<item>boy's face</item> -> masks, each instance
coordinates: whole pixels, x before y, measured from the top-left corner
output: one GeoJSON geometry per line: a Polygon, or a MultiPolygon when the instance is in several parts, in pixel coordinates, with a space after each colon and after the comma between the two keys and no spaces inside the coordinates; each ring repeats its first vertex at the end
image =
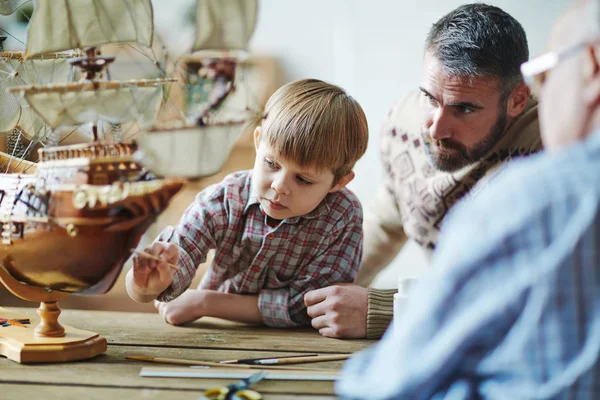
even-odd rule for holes
{"type": "Polygon", "coordinates": [[[283,158],[263,140],[258,140],[258,134],[254,134],[257,154],[253,171],[253,187],[261,205],[262,210],[270,217],[279,220],[305,215],[315,209],[328,193],[340,190],[352,179],[345,181],[345,177],[353,176],[352,172],[342,179],[338,184],[332,187],[334,176],[331,170],[327,169],[320,171],[315,168],[302,168],[292,161],[283,158]]]}

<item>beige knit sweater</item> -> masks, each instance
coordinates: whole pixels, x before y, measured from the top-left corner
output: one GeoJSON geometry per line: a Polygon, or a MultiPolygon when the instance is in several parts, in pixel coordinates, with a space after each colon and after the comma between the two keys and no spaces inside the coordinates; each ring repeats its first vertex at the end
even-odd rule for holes
{"type": "MultiPolygon", "coordinates": [[[[413,92],[392,107],[380,131],[380,149],[384,167],[384,184],[378,192],[375,201],[366,209],[364,223],[364,249],[362,265],[356,283],[363,286],[369,285],[375,275],[392,261],[409,238],[416,241],[429,255],[435,248],[442,220],[450,208],[465,195],[473,195],[483,189],[511,158],[532,154],[542,148],[537,117],[537,101],[530,99],[523,113],[512,121],[503,137],[480,162],[473,164],[453,173],[437,171],[428,162],[421,137],[419,102],[420,92],[413,92]]],[[[370,287],[367,320],[367,338],[380,338],[392,319],[393,297],[395,290],[378,290],[370,287]]]]}

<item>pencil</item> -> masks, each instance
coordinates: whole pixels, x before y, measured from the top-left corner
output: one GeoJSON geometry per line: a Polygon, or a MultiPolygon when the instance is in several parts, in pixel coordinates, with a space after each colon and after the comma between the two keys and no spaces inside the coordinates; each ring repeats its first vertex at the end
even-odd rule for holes
{"type": "MultiPolygon", "coordinates": [[[[255,358],[253,359],[249,359],[227,360],[221,361],[218,363],[223,364],[258,364],[258,360],[259,362],[265,358],[255,358]]],[[[280,357],[276,357],[279,359],[293,358],[304,357],[311,357],[318,356],[318,354],[299,354],[301,355],[296,355],[280,357]]]]}
{"type": "Polygon", "coordinates": [[[223,368],[246,369],[262,369],[285,370],[321,371],[332,371],[328,369],[317,369],[293,367],[267,366],[240,364],[229,364],[225,365],[215,362],[203,361],[184,359],[179,359],[143,356],[127,356],[124,358],[131,360],[170,364],[197,366],[202,366],[223,368]]]}
{"type": "Polygon", "coordinates": [[[348,359],[352,354],[342,354],[340,355],[330,355],[312,356],[289,358],[274,358],[257,360],[254,364],[259,365],[278,365],[291,364],[310,363],[332,361],[339,361],[348,359]]]}
{"type": "MultiPolygon", "coordinates": [[[[143,251],[132,248],[130,251],[137,254],[147,258],[152,259],[158,261],[163,261],[163,260],[159,258],[159,257],[143,251]]],[[[180,267],[174,264],[168,263],[167,264],[167,265],[177,271],[181,268],[180,267]]]]}

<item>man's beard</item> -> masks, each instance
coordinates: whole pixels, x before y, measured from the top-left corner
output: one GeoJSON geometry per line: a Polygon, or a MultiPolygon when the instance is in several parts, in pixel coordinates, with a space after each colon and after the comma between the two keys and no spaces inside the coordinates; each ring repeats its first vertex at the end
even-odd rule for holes
{"type": "Polygon", "coordinates": [[[461,169],[482,159],[489,151],[502,137],[507,124],[506,110],[503,106],[498,117],[487,136],[479,142],[469,148],[462,144],[451,139],[441,139],[437,141],[433,140],[427,133],[422,133],[422,138],[427,156],[431,164],[438,170],[446,172],[454,172],[461,169]],[[436,146],[440,148],[455,151],[450,154],[442,154],[432,151],[431,146],[436,146]]]}

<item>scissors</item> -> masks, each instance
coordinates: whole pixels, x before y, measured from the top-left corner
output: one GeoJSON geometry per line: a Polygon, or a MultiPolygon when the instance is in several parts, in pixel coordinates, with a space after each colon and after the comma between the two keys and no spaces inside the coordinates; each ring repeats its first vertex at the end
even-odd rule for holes
{"type": "Polygon", "coordinates": [[[262,396],[258,392],[249,389],[251,385],[265,378],[267,374],[264,370],[260,372],[256,373],[247,378],[242,380],[237,383],[222,387],[210,389],[206,391],[201,399],[228,400],[261,400],[262,396]]]}

